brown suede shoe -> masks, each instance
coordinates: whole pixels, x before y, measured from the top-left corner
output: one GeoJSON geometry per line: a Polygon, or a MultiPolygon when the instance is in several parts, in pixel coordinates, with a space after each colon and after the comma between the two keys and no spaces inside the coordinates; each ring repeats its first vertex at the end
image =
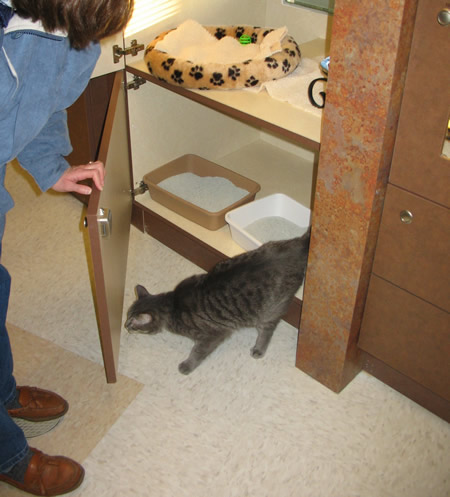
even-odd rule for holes
{"type": "Polygon", "coordinates": [[[60,396],[52,392],[34,387],[21,386],[17,388],[19,395],[18,400],[21,406],[20,408],[9,409],[8,412],[11,417],[24,419],[28,421],[32,421],[36,422],[53,420],[62,417],[68,410],[68,403],[60,396]]]}
{"type": "Polygon", "coordinates": [[[79,487],[83,480],[84,476],[84,470],[81,465],[68,458],[60,456],[48,456],[36,449],[30,448],[33,453],[23,483],[13,480],[6,476],[0,474],[0,482],[4,482],[16,487],[26,492],[39,496],[55,496],[64,494],[72,491],[79,487]]]}

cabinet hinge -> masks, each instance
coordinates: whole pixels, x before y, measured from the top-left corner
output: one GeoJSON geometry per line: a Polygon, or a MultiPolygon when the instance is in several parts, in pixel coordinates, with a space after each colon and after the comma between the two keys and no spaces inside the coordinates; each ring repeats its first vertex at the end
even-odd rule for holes
{"type": "Polygon", "coordinates": [[[139,89],[140,86],[146,83],[145,77],[144,79],[143,77],[136,75],[134,75],[133,80],[125,85],[127,90],[131,90],[131,89],[135,90],[139,89]]]}
{"type": "Polygon", "coordinates": [[[147,184],[142,181],[141,181],[138,186],[134,189],[131,189],[130,192],[135,196],[144,194],[149,189],[147,184]]]}
{"type": "Polygon", "coordinates": [[[128,55],[135,56],[141,51],[145,48],[143,44],[138,44],[137,40],[135,39],[131,41],[131,46],[124,49],[117,45],[113,45],[113,59],[114,63],[118,63],[123,55],[128,55]]]}

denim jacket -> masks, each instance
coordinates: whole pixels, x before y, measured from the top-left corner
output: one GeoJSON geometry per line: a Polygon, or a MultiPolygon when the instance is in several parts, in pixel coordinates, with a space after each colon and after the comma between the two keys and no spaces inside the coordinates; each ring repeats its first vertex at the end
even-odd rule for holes
{"type": "Polygon", "coordinates": [[[66,109],[77,99],[86,87],[100,53],[99,44],[92,44],[84,50],[71,49],[68,39],[64,33],[46,33],[39,22],[34,23],[14,15],[6,28],[0,30],[0,215],[6,213],[15,204],[4,186],[5,165],[14,158],[18,159],[22,167],[30,173],[43,192],[55,184],[69,166],[64,157],[72,151],[67,126],[66,109]]]}

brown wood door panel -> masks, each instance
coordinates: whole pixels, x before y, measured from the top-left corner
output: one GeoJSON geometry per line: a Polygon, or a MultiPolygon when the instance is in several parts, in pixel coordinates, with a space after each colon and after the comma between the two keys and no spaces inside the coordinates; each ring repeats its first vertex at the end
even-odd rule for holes
{"type": "Polygon", "coordinates": [[[450,114],[450,65],[448,61],[450,50],[450,27],[440,25],[437,20],[437,14],[447,6],[443,0],[427,0],[419,3],[400,116],[389,182],[446,206],[450,208],[450,160],[442,155],[442,149],[446,133],[447,125],[450,114]]]}
{"type": "Polygon", "coordinates": [[[68,124],[73,151],[67,158],[68,162],[72,165],[80,165],[97,159],[103,129],[110,99],[111,92],[114,81],[114,74],[110,74],[91,79],[86,89],[73,105],[67,111],[68,124]]]}
{"type": "MultiPolygon", "coordinates": [[[[95,78],[91,79],[86,89],[78,99],[71,107],[67,109],[67,115],[68,125],[73,151],[66,159],[73,166],[84,164],[97,159],[101,141],[101,137],[107,113],[112,88],[114,81],[114,74],[108,74],[95,78]]],[[[72,194],[86,205],[89,203],[89,196],[77,193],[72,194]]],[[[92,180],[91,179],[82,181],[92,187],[92,180]]]]}
{"type": "Polygon", "coordinates": [[[126,95],[123,86],[123,72],[119,70],[115,77],[98,156],[99,160],[104,162],[106,170],[105,186],[102,192],[94,188],[87,208],[87,220],[94,281],[94,297],[107,382],[116,382],[120,344],[120,337],[123,325],[122,320],[125,280],[132,206],[132,196],[130,191],[131,177],[126,95]],[[110,210],[112,222],[109,235],[105,237],[99,234],[98,217],[100,208],[110,210]]]}
{"type": "Polygon", "coordinates": [[[371,279],[359,341],[359,347],[388,365],[444,398],[450,401],[450,314],[373,275],[371,279]]]}
{"type": "Polygon", "coordinates": [[[450,211],[446,208],[404,191],[390,184],[387,190],[373,268],[375,274],[450,312],[450,259],[449,255],[450,241],[450,211]],[[405,210],[410,211],[413,217],[410,224],[403,223],[400,217],[400,213],[405,210]]]}

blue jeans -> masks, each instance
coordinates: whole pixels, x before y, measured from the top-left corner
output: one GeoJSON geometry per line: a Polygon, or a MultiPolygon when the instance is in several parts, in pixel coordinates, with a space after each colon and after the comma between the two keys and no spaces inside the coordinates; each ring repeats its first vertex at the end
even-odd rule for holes
{"type": "MultiPolygon", "coordinates": [[[[9,415],[5,406],[14,398],[16,391],[16,383],[13,374],[13,361],[9,338],[6,326],[6,318],[9,300],[11,280],[9,273],[4,266],[0,264],[0,473],[5,472],[24,457],[28,450],[28,444],[22,430],[17,426],[9,415]]],[[[4,223],[4,215],[0,214],[0,254],[1,252],[1,241],[3,233],[4,223]]]]}

